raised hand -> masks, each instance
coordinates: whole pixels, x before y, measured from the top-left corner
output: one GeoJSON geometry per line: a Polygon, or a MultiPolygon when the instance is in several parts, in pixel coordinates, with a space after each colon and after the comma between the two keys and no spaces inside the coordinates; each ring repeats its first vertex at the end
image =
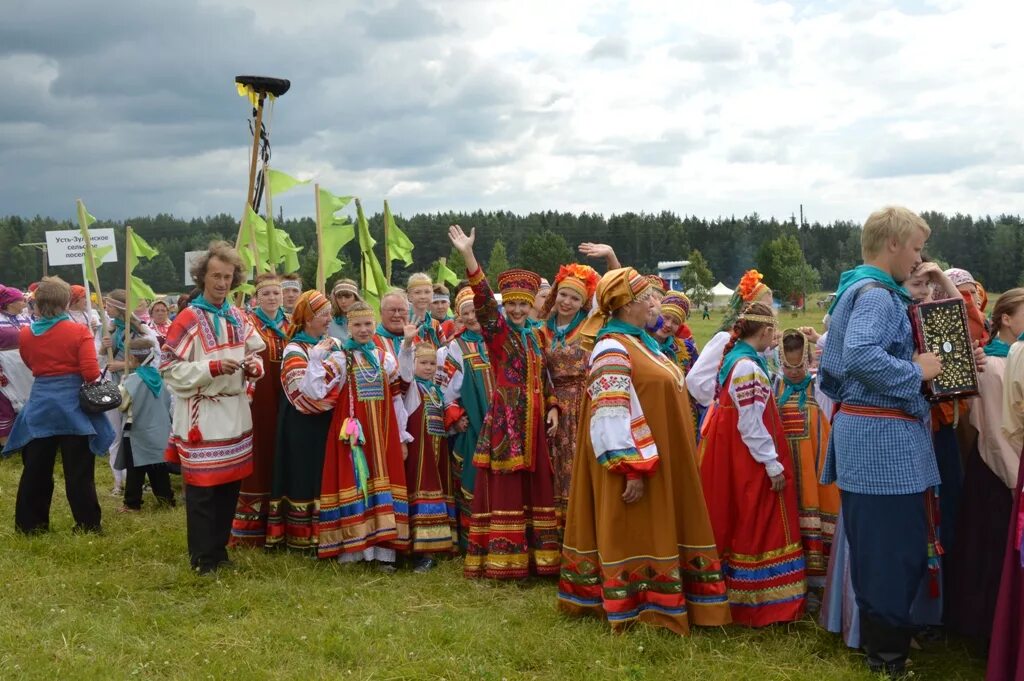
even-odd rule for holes
{"type": "Polygon", "coordinates": [[[578,245],[578,251],[583,255],[590,258],[604,258],[609,269],[615,269],[621,267],[613,248],[607,244],[585,242],[578,245]]]}
{"type": "Polygon", "coordinates": [[[418,334],[418,327],[413,324],[406,324],[403,331],[404,335],[403,346],[410,346],[418,334]]]}
{"type": "Polygon", "coordinates": [[[476,236],[475,232],[475,228],[472,228],[468,236],[460,225],[450,225],[448,234],[451,242],[456,249],[464,255],[472,251],[475,241],[476,236]]]}

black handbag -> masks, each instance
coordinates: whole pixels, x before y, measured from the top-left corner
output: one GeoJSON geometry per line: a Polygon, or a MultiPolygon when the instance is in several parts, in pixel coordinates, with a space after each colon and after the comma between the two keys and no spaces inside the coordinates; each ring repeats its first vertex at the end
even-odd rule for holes
{"type": "Polygon", "coordinates": [[[120,407],[122,400],[118,386],[109,380],[102,380],[102,375],[100,380],[94,383],[83,383],[79,392],[79,404],[83,411],[90,414],[96,414],[105,412],[120,407]]]}

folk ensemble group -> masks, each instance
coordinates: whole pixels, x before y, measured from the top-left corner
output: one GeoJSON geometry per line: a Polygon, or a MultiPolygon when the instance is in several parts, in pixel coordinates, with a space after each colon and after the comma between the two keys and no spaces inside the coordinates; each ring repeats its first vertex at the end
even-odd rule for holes
{"type": "MultiPolygon", "coordinates": [[[[36,379],[21,410],[5,407],[5,454],[21,452],[25,467],[16,505],[16,528],[24,533],[48,529],[54,455],[59,444],[77,530],[100,529],[91,458],[118,449],[115,470],[126,472],[125,512],[141,509],[144,477],[161,503],[174,503],[164,460],[183,475],[190,562],[202,574],[230,564],[227,546],[281,548],[341,562],[374,561],[382,571],[429,571],[441,557],[462,554],[465,577],[517,581],[533,576],[557,579],[557,606],[567,614],[600,616],[618,631],[640,621],[686,635],[691,626],[767,626],[812,616],[864,653],[872,670],[903,674],[913,638],[941,624],[989,646],[989,679],[1024,680],[1024,560],[1021,556],[1024,412],[1024,288],[1004,292],[987,319],[984,289],[964,269],[943,271],[921,255],[930,231],[919,215],[890,206],[870,215],[862,231],[863,264],[843,274],[822,335],[812,328],[781,329],[768,283],[753,269],[743,275],[719,331],[699,353],[688,325],[688,297],[620,263],[607,245],[583,244],[582,254],[607,260],[606,275],[582,264],[564,265],[551,286],[535,273],[517,268],[497,274],[500,303],[474,253],[475,232],[452,226],[447,236],[466,261],[466,279],[454,295],[422,273],[380,299],[379,318],[354,281],[341,279],[327,295],[270,274],[258,276],[249,309],[232,306],[228,293],[243,281],[243,260],[227,243],[214,243],[192,271],[198,289],[171,320],[117,322],[110,339],[113,372],[131,369],[120,410],[99,416],[67,408],[80,386],[101,374],[89,319],[75,318],[75,292],[55,278],[37,285],[33,321],[20,314],[21,291],[1,290],[0,349],[18,352],[36,379]],[[978,398],[931,404],[921,386],[942,370],[936,355],[915,353],[907,304],[935,297],[964,297],[982,371],[978,398]]],[[[123,290],[104,301],[114,319],[125,313],[123,290]]]]}

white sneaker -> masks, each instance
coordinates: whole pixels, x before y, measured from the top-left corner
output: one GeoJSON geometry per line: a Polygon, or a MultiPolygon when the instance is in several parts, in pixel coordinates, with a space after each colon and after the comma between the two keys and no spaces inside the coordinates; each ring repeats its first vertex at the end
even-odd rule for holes
{"type": "Polygon", "coordinates": [[[123,489],[119,486],[115,486],[111,491],[111,497],[119,497],[123,496],[123,489]]]}

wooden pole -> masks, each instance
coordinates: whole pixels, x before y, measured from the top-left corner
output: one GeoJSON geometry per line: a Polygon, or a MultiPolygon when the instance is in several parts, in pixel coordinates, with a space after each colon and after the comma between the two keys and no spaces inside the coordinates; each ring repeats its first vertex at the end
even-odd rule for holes
{"type": "MultiPolygon", "coordinates": [[[[109,321],[106,315],[104,300],[93,256],[91,241],[88,235],[88,229],[86,225],[86,212],[84,204],[80,198],[77,202],[78,217],[85,244],[85,258],[87,270],[94,282],[99,303],[99,311],[102,327],[102,337],[109,337],[109,321]]],[[[106,352],[108,360],[108,367],[113,361],[113,354],[112,347],[108,347],[106,352]]]]}
{"type": "Polygon", "coordinates": [[[383,231],[384,237],[385,272],[388,285],[391,285],[392,267],[389,249],[389,224],[391,216],[389,206],[386,199],[384,202],[384,227],[383,231]]]}
{"type": "Polygon", "coordinates": [[[267,237],[268,239],[268,254],[269,272],[273,274],[277,273],[276,269],[277,265],[276,261],[278,255],[276,241],[274,219],[269,179],[269,165],[265,164],[263,168],[264,178],[264,194],[266,210],[267,237]]]}
{"type": "MultiPolygon", "coordinates": [[[[259,151],[259,145],[261,133],[263,112],[263,106],[266,94],[260,92],[256,107],[256,113],[250,164],[249,179],[247,196],[245,208],[251,206],[254,198],[256,173],[259,151]]],[[[240,247],[243,239],[246,222],[247,211],[244,211],[238,234],[235,244],[236,250],[240,247]]]]}
{"type": "Polygon", "coordinates": [[[133,230],[130,225],[126,227],[125,252],[125,277],[126,307],[124,317],[125,326],[124,347],[124,356],[125,366],[122,376],[122,381],[130,374],[131,369],[128,363],[128,355],[130,354],[131,340],[131,323],[133,312],[133,302],[131,284],[131,270],[130,265],[132,257],[132,238],[133,230]]]}
{"type": "Polygon", "coordinates": [[[315,200],[316,222],[317,251],[318,261],[316,275],[316,289],[326,295],[325,287],[324,256],[323,227],[321,218],[320,201],[320,187],[317,182],[314,186],[315,200]]]}

